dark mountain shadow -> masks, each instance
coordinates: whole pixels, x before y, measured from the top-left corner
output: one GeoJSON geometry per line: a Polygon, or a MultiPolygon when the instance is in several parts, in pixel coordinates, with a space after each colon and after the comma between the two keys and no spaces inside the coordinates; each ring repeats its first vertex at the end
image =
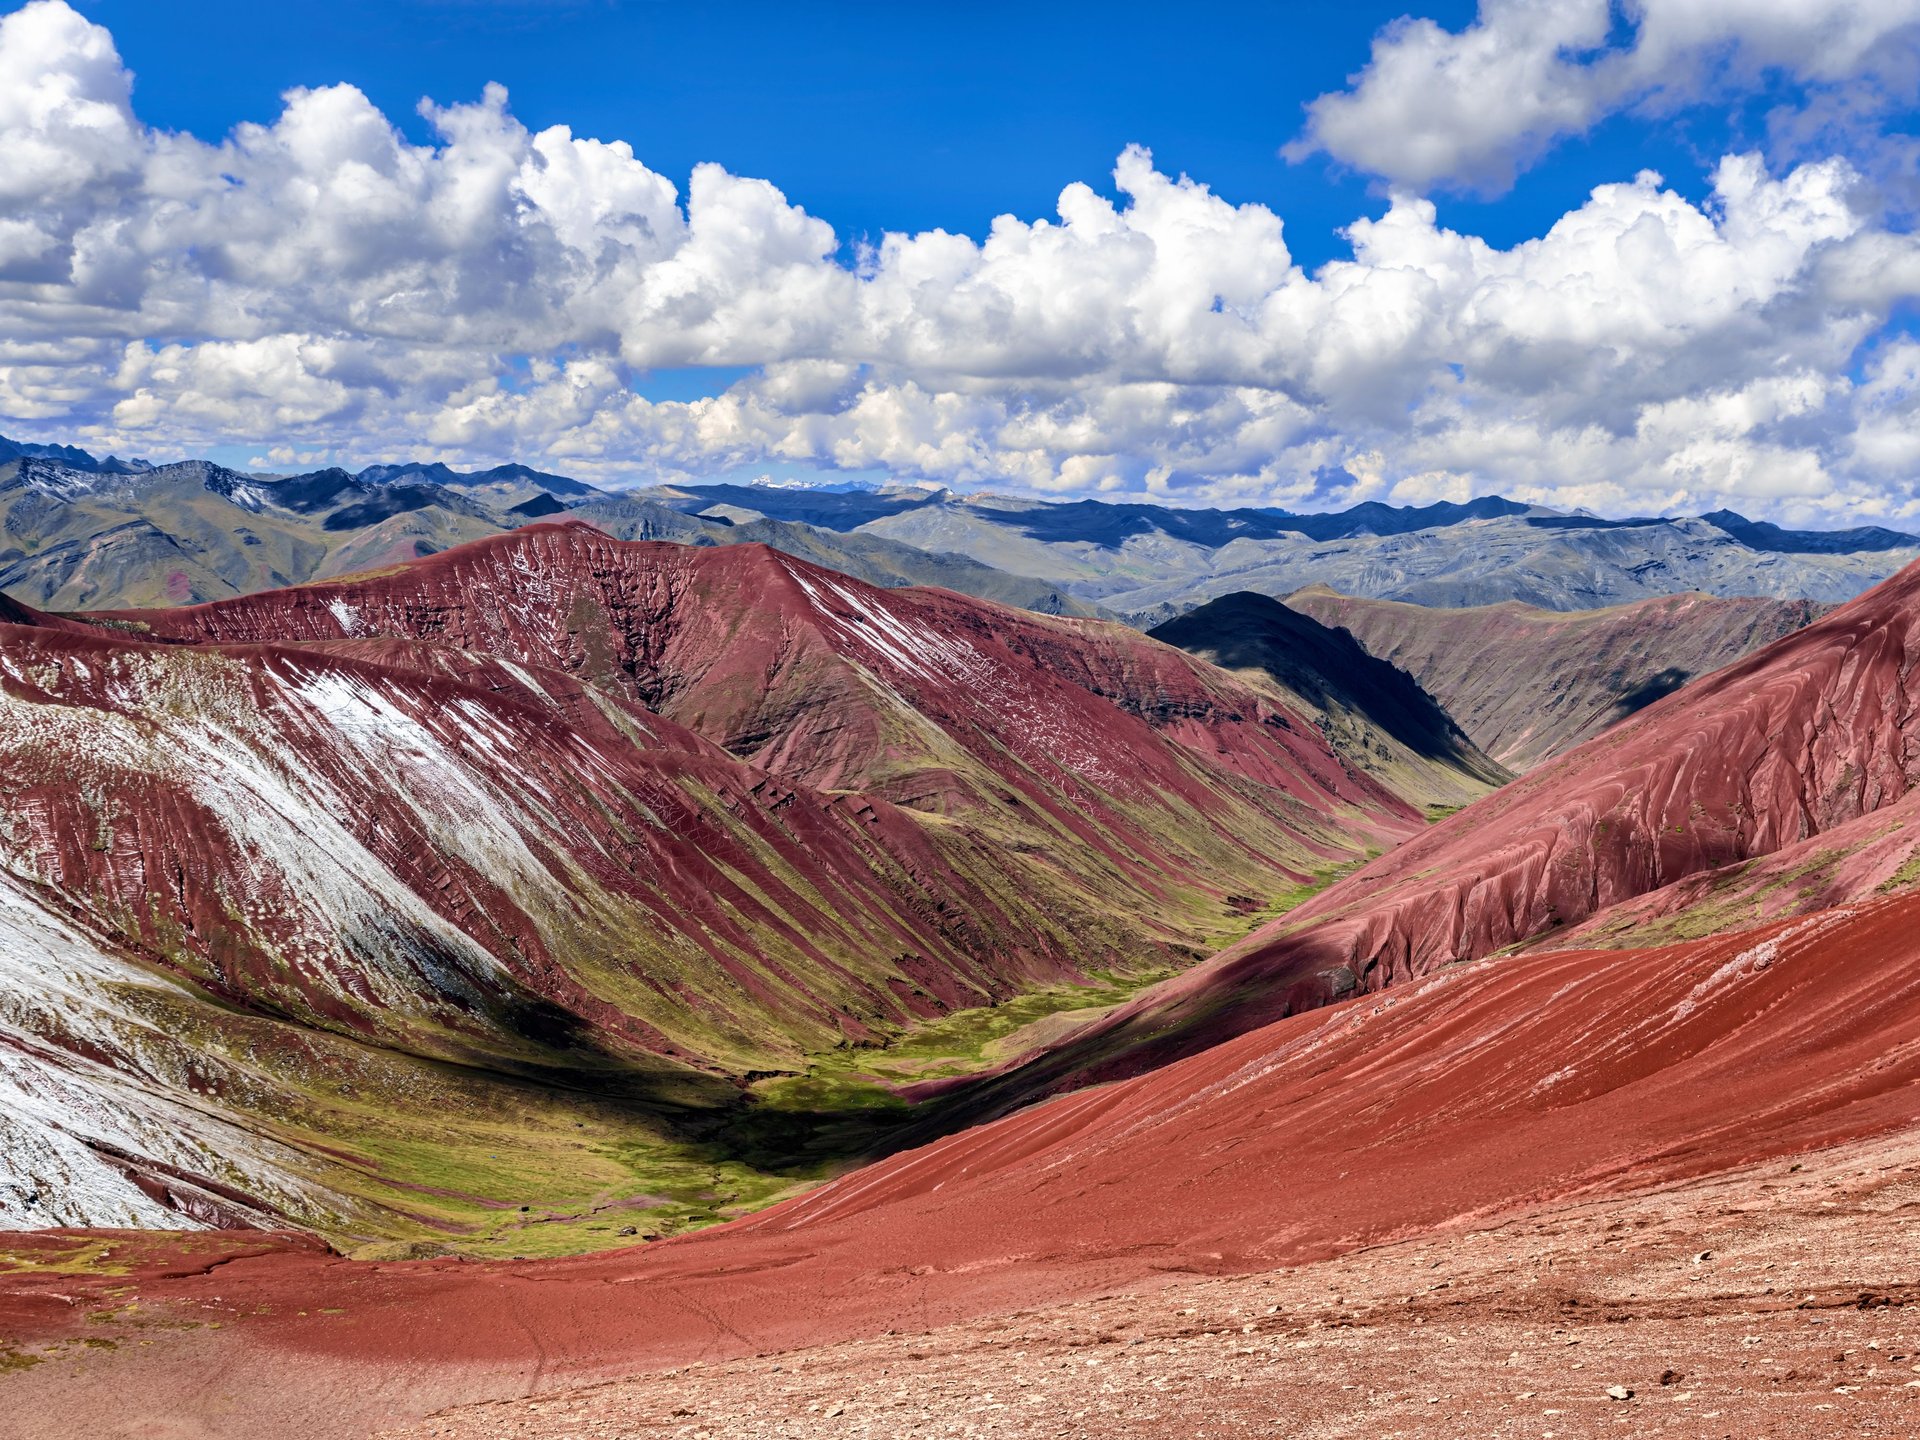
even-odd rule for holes
{"type": "Polygon", "coordinates": [[[536,519],[566,512],[568,507],[551,493],[543,491],[537,495],[510,508],[506,513],[512,516],[517,516],[529,519],[536,519]]]}
{"type": "Polygon", "coordinates": [[[1616,703],[1618,718],[1623,718],[1649,706],[1682,688],[1692,677],[1692,672],[1676,667],[1668,667],[1653,674],[1621,695],[1616,703]]]}
{"type": "Polygon", "coordinates": [[[1920,546],[1920,537],[1876,526],[1828,532],[1788,530],[1768,522],[1756,522],[1729,510],[1720,510],[1701,515],[1701,519],[1716,526],[1752,550],[1777,553],[1827,554],[1886,551],[1920,546]]]}
{"type": "Polygon", "coordinates": [[[1419,507],[1396,507],[1371,501],[1331,514],[1295,514],[1278,508],[1196,509],[1091,501],[1038,503],[1021,509],[980,509],[979,517],[1018,528],[1028,537],[1046,542],[1077,542],[1116,548],[1128,538],[1153,532],[1214,549],[1238,540],[1270,540],[1292,535],[1322,541],[1365,535],[1387,536],[1452,525],[1468,520],[1524,514],[1530,507],[1495,496],[1461,504],[1441,502],[1419,507]]]}
{"type": "Polygon", "coordinates": [[[1407,672],[1366,652],[1347,630],[1330,628],[1268,596],[1241,591],[1213,601],[1149,631],[1150,636],[1231,669],[1259,669],[1316,709],[1359,715],[1417,755],[1476,771],[1491,767],[1493,780],[1500,775],[1444,710],[1407,672]]]}

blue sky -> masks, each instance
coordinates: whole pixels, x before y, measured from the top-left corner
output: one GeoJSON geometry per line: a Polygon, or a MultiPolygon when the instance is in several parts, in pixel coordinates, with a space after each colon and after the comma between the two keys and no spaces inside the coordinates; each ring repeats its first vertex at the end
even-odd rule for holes
{"type": "Polygon", "coordinates": [[[476,97],[488,80],[508,86],[514,111],[531,129],[564,122],[583,135],[631,140],[652,168],[681,179],[701,160],[772,180],[845,235],[943,227],[977,235],[997,213],[1046,214],[1065,183],[1102,174],[1126,143],[1148,144],[1164,164],[1205,176],[1225,194],[1283,206],[1304,245],[1332,254],[1336,231],[1367,203],[1365,177],[1334,178],[1326,165],[1287,166],[1276,151],[1298,129],[1304,100],[1337,86],[1363,55],[1383,12],[1345,3],[1116,5],[1094,12],[1077,7],[998,3],[880,7],[864,4],[537,3],[533,0],[347,0],[327,5],[264,5],[212,0],[181,8],[138,0],[96,0],[79,8],[111,29],[137,79],[142,118],[216,140],[240,120],[271,116],[286,88],[351,81],[418,140],[428,129],[411,110],[423,95],[445,102],[476,97]]]}
{"type": "MultiPolygon", "coordinates": [[[[1374,179],[1322,158],[1290,165],[1277,152],[1301,130],[1304,105],[1362,66],[1373,34],[1407,7],[1315,0],[1268,3],[1057,5],[684,4],[626,0],[340,0],[321,6],[206,0],[185,8],[136,0],[91,0],[78,8],[111,29],[137,79],[142,118],[216,141],[239,121],[271,116],[286,89],[346,81],[359,87],[415,141],[430,138],[415,102],[470,100],[491,80],[508,87],[514,111],[532,130],[563,122],[584,136],[628,139],[652,168],[681,179],[701,160],[770,179],[845,236],[943,228],[978,235],[996,214],[1046,215],[1066,183],[1101,177],[1125,144],[1147,145],[1163,167],[1196,175],[1231,200],[1263,202],[1287,217],[1289,245],[1310,266],[1347,250],[1338,233],[1358,214],[1383,210],[1374,179]]],[[[1755,131],[1733,107],[1716,106],[1658,126],[1626,120],[1572,142],[1495,203],[1450,196],[1446,218],[1503,245],[1540,233],[1596,184],[1651,166],[1692,195],[1736,131],[1755,131]]],[[[1417,7],[1449,27],[1469,23],[1475,6],[1457,1],[1417,7]]]]}
{"type": "Polygon", "coordinates": [[[1913,300],[1919,0],[1493,0],[1402,5],[707,6],[610,0],[342,0],[329,6],[0,0],[0,142],[17,161],[0,190],[0,383],[0,430],[143,454],[212,453],[274,467],[432,455],[471,465],[517,457],[615,484],[755,471],[879,474],[1035,493],[1306,506],[1503,493],[1622,512],[1732,505],[1786,519],[1915,513],[1913,300]]]}

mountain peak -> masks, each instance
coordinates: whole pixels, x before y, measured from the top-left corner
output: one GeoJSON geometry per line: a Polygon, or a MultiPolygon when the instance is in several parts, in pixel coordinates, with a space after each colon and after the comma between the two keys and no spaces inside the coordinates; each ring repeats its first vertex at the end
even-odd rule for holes
{"type": "Polygon", "coordinates": [[[1511,777],[1478,749],[1438,703],[1407,672],[1366,652],[1347,630],[1335,629],[1269,595],[1243,591],[1222,596],[1147,632],[1152,636],[1238,674],[1262,677],[1315,719],[1337,750],[1395,792],[1426,804],[1459,805],[1479,797],[1511,777]]]}
{"type": "Polygon", "coordinates": [[[33,458],[54,461],[75,470],[97,473],[118,474],[138,473],[153,468],[149,462],[140,459],[124,460],[112,455],[100,458],[81,448],[69,445],[22,442],[0,435],[0,464],[12,459],[33,458]]]}

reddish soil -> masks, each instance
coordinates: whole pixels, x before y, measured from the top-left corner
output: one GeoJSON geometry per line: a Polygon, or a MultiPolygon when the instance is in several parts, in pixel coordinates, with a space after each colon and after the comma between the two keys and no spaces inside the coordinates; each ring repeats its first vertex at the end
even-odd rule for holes
{"type": "Polygon", "coordinates": [[[1550,1437],[1779,1437],[1912,1435],[1920,1425],[1920,1136],[1859,1144],[1627,1197],[1548,1207],[1306,1266],[1240,1277],[1176,1281],[1090,1300],[797,1352],[674,1369],[610,1384],[449,1411],[394,1434],[413,1440],[578,1440],[605,1435],[747,1440],[751,1437],[1171,1437],[1550,1437]]]}
{"type": "MultiPolygon", "coordinates": [[[[743,1222],[637,1250],[534,1265],[357,1264],[304,1251],[237,1258],[185,1275],[14,1275],[0,1295],[0,1336],[39,1363],[0,1376],[11,1414],[32,1416],[36,1435],[360,1435],[463,1401],[505,1398],[641,1372],[942,1327],[1153,1286],[1170,1276],[1249,1275],[1328,1259],[1450,1228],[1480,1229],[1528,1205],[1614,1195],[1911,1127],[1920,1117],[1920,972],[1910,960],[1920,896],[1653,952],[1550,953],[1453,968],[1393,992],[1290,1018],[1143,1077],[1057,1100],[879,1164],[743,1222]]],[[[1651,1354],[1598,1381],[1645,1388],[1651,1354]]],[[[1376,1386],[1405,1356],[1365,1372],[1376,1386]]]]}

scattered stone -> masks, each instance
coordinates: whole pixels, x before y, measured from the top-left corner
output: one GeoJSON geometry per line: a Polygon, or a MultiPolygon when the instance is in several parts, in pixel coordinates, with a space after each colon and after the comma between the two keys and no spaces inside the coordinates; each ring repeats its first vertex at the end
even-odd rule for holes
{"type": "Polygon", "coordinates": [[[1903,1218],[1920,1212],[1920,1130],[1874,1145],[1911,1165],[1889,1170],[1873,1205],[1828,1222],[1810,1196],[1799,1209],[1719,1179],[1605,1202],[1602,1218],[1656,1219],[1670,1228],[1630,1245],[1605,1246],[1589,1205],[1503,1221],[1495,1243],[1426,1238],[1370,1248],[1335,1260],[1338,1286],[1316,1265],[1242,1276],[1186,1277],[1159,1287],[943,1325],[923,1337],[899,1316],[882,1317],[870,1336],[783,1355],[734,1359],[572,1392],[561,1414],[551,1399],[521,1402],[517,1424],[503,1425],[499,1406],[482,1404],[403,1433],[411,1440],[605,1440],[653,1432],[635,1420],[652,1415],[667,1440],[1017,1440],[1146,1440],[1193,1435],[1499,1435],[1511,1440],[1598,1440],[1602,1434],[1691,1436],[1920,1437],[1920,1337],[1894,1325],[1899,1309],[1856,1308],[1860,1294],[1902,1303],[1920,1269],[1920,1229],[1903,1218]],[[1727,1245],[1714,1268],[1756,1279],[1771,1254],[1823,1308],[1811,1317],[1743,1282],[1720,1294],[1713,1276],[1673,1267],[1687,1243],[1727,1245]],[[1346,1303],[1425,1292],[1436,1254],[1448,1257],[1455,1300],[1444,1317],[1376,1303],[1365,1328],[1312,1328],[1332,1292],[1346,1303]],[[1633,1326],[1593,1324],[1629,1301],[1637,1307],[1633,1326]],[[1246,1324],[1274,1307],[1298,1320],[1246,1324]],[[675,1403],[690,1416],[662,1423],[675,1403]]]}

